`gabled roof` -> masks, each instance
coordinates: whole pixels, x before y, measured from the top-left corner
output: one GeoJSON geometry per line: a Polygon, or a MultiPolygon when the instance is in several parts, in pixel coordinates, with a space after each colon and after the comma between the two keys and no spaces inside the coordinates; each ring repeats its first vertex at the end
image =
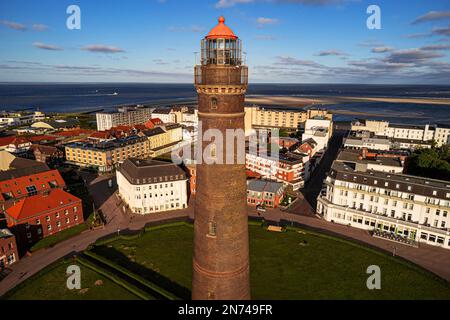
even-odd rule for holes
{"type": "Polygon", "coordinates": [[[5,168],[2,167],[0,170],[0,184],[4,181],[25,176],[39,173],[51,170],[46,164],[36,161],[19,157],[15,157],[15,158],[9,161],[5,164],[5,168]],[[1,170],[5,169],[5,171],[1,171],[1,170]]]}
{"type": "Polygon", "coordinates": [[[34,136],[28,137],[28,139],[29,141],[34,143],[38,142],[47,141],[55,141],[57,138],[53,136],[45,135],[37,135],[39,136],[34,136]]]}
{"type": "Polygon", "coordinates": [[[45,213],[51,210],[56,210],[60,208],[62,209],[69,205],[73,205],[82,201],[80,199],[60,189],[55,189],[50,191],[48,195],[38,195],[29,197],[22,200],[14,206],[6,210],[6,215],[11,218],[20,223],[21,220],[24,220],[32,217],[36,217],[45,213]]]}
{"type": "Polygon", "coordinates": [[[0,146],[7,146],[12,144],[16,146],[19,146],[20,144],[24,144],[29,143],[31,142],[27,139],[23,137],[11,136],[8,137],[0,138],[0,146]]]}
{"type": "Polygon", "coordinates": [[[158,118],[154,118],[147,121],[147,123],[145,125],[146,128],[151,129],[152,129],[159,125],[163,124],[162,120],[158,118]]]}
{"type": "Polygon", "coordinates": [[[21,176],[19,177],[6,180],[0,182],[0,201],[4,201],[8,200],[6,195],[8,194],[10,198],[16,199],[24,197],[28,195],[27,187],[34,186],[36,192],[40,192],[44,191],[49,190],[56,187],[64,187],[65,183],[58,170],[52,170],[34,174],[21,176]],[[50,185],[51,182],[54,185],[50,185]]]}
{"type": "Polygon", "coordinates": [[[81,129],[77,129],[73,130],[64,131],[58,132],[53,134],[55,135],[65,137],[72,137],[82,135],[88,135],[94,132],[93,130],[81,129]]]}
{"type": "Polygon", "coordinates": [[[41,153],[42,154],[51,156],[58,152],[59,150],[55,147],[51,146],[39,145],[32,145],[32,149],[34,153],[35,152],[37,151],[41,153]]]}
{"type": "Polygon", "coordinates": [[[88,137],[92,138],[99,139],[107,139],[112,138],[112,135],[110,131],[97,131],[93,133],[88,137]]]}

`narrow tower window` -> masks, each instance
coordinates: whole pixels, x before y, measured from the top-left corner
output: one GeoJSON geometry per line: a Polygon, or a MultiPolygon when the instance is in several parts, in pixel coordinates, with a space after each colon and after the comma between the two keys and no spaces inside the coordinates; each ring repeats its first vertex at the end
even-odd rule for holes
{"type": "Polygon", "coordinates": [[[212,159],[216,159],[217,157],[217,148],[215,143],[211,145],[211,151],[210,158],[212,159]]]}
{"type": "Polygon", "coordinates": [[[215,222],[209,222],[208,227],[208,236],[215,237],[216,237],[217,226],[215,222]]]}
{"type": "Polygon", "coordinates": [[[211,110],[216,110],[217,108],[217,100],[216,98],[212,98],[211,101],[211,110]]]}

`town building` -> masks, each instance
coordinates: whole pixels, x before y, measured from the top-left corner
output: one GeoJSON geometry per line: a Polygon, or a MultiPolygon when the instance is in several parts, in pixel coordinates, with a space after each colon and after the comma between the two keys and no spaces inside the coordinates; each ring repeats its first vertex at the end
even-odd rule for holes
{"type": "Polygon", "coordinates": [[[29,247],[42,239],[78,225],[84,223],[82,201],[78,198],[68,193],[61,189],[51,189],[44,193],[26,197],[5,211],[5,215],[9,229],[16,235],[18,245],[22,249],[29,247]]]}
{"type": "Polygon", "coordinates": [[[347,163],[351,163],[355,165],[355,170],[364,172],[370,170],[380,171],[384,172],[397,173],[401,174],[404,170],[404,165],[407,157],[405,154],[401,154],[390,152],[386,153],[382,151],[370,151],[367,149],[358,150],[350,149],[343,149],[339,154],[336,161],[347,163]]]}
{"type": "Polygon", "coordinates": [[[344,141],[344,146],[347,148],[357,149],[361,149],[365,148],[375,150],[414,150],[420,148],[432,148],[432,140],[425,141],[416,139],[417,140],[409,139],[397,138],[382,136],[376,136],[373,132],[365,130],[367,131],[350,131],[348,135],[344,141]]]}
{"type": "Polygon", "coordinates": [[[64,152],[56,147],[52,146],[41,145],[37,145],[33,144],[31,148],[34,157],[36,161],[40,162],[45,163],[50,166],[53,166],[58,164],[62,164],[64,161],[64,152]]]}
{"type": "Polygon", "coordinates": [[[318,196],[317,211],[325,220],[387,235],[401,238],[414,243],[424,243],[450,249],[450,182],[430,179],[397,173],[383,172],[361,167],[349,162],[335,161],[325,181],[323,192],[318,196]]]}
{"type": "Polygon", "coordinates": [[[75,142],[65,146],[66,163],[82,167],[92,168],[102,172],[109,172],[115,169],[117,165],[123,162],[128,158],[132,157],[143,158],[147,158],[150,153],[148,137],[144,136],[140,136],[136,135],[111,141],[105,141],[96,143],[92,142],[75,142]]]}
{"type": "Polygon", "coordinates": [[[424,141],[435,141],[438,147],[450,143],[450,126],[440,125],[430,125],[428,124],[423,126],[415,125],[392,124],[387,121],[371,120],[357,120],[352,123],[351,128],[352,131],[368,131],[373,133],[377,136],[384,136],[389,138],[424,141]]]}
{"type": "Polygon", "coordinates": [[[305,125],[306,120],[317,117],[321,117],[324,119],[332,120],[332,115],[326,110],[313,108],[306,110],[302,110],[290,108],[272,108],[253,106],[247,106],[245,109],[245,129],[246,135],[250,134],[252,129],[279,128],[297,130],[305,125]]]}
{"type": "Polygon", "coordinates": [[[70,118],[66,119],[50,120],[40,121],[36,122],[31,125],[32,128],[45,129],[49,131],[66,130],[77,128],[79,128],[80,123],[77,119],[73,119],[70,118]]]}
{"type": "MultiPolygon", "coordinates": [[[[177,123],[177,115],[175,111],[171,108],[158,108],[152,111],[151,118],[154,119],[159,119],[164,123],[177,123]]],[[[181,111],[179,114],[181,115],[181,111]]],[[[181,123],[181,118],[180,121],[181,123]]]]}
{"type": "Polygon", "coordinates": [[[106,112],[102,112],[96,113],[97,129],[99,131],[103,131],[108,130],[114,127],[125,125],[126,126],[132,126],[140,124],[145,124],[152,116],[152,111],[155,109],[141,105],[135,106],[120,107],[117,111],[106,112]]]}
{"type": "MultiPolygon", "coordinates": [[[[48,192],[53,189],[63,189],[66,187],[65,183],[58,170],[50,170],[47,166],[32,166],[0,172],[0,213],[14,205],[18,202],[27,197],[48,192]]],[[[33,163],[34,161],[23,159],[28,163],[33,163]]]]}
{"type": "Polygon", "coordinates": [[[284,197],[285,193],[285,184],[276,182],[261,180],[249,180],[247,183],[247,204],[251,206],[262,206],[272,208],[277,208],[280,204],[284,197]]]}
{"type": "Polygon", "coordinates": [[[189,195],[195,196],[196,192],[196,163],[193,161],[187,161],[186,160],[185,165],[189,180],[189,195]]]}
{"type": "Polygon", "coordinates": [[[148,138],[150,153],[148,154],[152,157],[157,157],[164,154],[171,152],[179,143],[183,141],[183,129],[181,125],[177,124],[164,124],[166,125],[161,125],[152,129],[143,131],[143,134],[148,138]]]}
{"type": "Polygon", "coordinates": [[[0,151],[6,151],[16,155],[19,155],[27,153],[30,148],[32,144],[29,140],[23,137],[17,136],[9,136],[7,137],[1,137],[0,140],[0,151]]]}
{"type": "Polygon", "coordinates": [[[255,154],[247,152],[246,155],[246,169],[261,175],[265,179],[283,183],[295,191],[303,187],[305,183],[309,178],[309,162],[310,158],[307,154],[291,153],[280,153],[278,157],[273,157],[269,154],[265,155],[261,154],[255,154]]]}
{"type": "Polygon", "coordinates": [[[15,237],[13,233],[8,229],[0,229],[0,272],[4,271],[7,268],[19,260],[19,256],[15,237]]]}
{"type": "Polygon", "coordinates": [[[144,160],[133,158],[129,158],[120,166],[116,173],[120,197],[132,212],[136,214],[150,214],[187,208],[188,195],[187,190],[187,175],[182,169],[173,163],[154,160],[144,160]]]}
{"type": "Polygon", "coordinates": [[[305,121],[305,130],[302,136],[302,141],[312,139],[316,142],[318,151],[326,150],[328,146],[328,143],[333,133],[333,124],[332,120],[326,119],[322,117],[313,117],[315,118],[310,118],[305,121]]]}
{"type": "Polygon", "coordinates": [[[0,127],[3,126],[18,126],[27,125],[31,124],[35,122],[42,121],[45,119],[45,115],[43,112],[37,111],[33,111],[35,112],[12,112],[0,114],[0,127]]]}

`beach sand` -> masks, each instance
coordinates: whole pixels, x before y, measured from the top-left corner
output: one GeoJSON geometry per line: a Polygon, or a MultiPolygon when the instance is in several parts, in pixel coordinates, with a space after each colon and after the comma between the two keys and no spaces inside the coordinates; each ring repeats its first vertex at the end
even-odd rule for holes
{"type": "Polygon", "coordinates": [[[260,105],[286,106],[303,108],[305,106],[317,104],[321,105],[350,102],[377,102],[400,103],[409,103],[424,104],[443,105],[450,106],[450,98],[423,98],[419,97],[415,98],[402,98],[380,97],[307,97],[277,96],[247,96],[246,101],[248,103],[260,105]]]}

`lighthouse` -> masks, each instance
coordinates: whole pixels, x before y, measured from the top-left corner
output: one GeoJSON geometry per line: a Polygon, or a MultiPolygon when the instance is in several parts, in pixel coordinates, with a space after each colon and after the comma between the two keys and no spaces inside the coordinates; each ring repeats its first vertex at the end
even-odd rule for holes
{"type": "MultiPolygon", "coordinates": [[[[192,298],[196,300],[250,300],[248,220],[246,201],[246,180],[245,159],[242,164],[237,158],[236,148],[240,141],[231,144],[217,141],[217,149],[213,142],[200,139],[202,155],[216,160],[213,164],[203,162],[197,164],[197,186],[195,210],[192,298]]],[[[244,104],[248,81],[248,68],[242,62],[242,42],[225,23],[225,17],[220,17],[218,23],[201,42],[201,63],[195,67],[195,85],[198,95],[198,114],[203,133],[209,130],[220,131],[223,137],[227,137],[227,131],[244,132],[244,104]]]]}

